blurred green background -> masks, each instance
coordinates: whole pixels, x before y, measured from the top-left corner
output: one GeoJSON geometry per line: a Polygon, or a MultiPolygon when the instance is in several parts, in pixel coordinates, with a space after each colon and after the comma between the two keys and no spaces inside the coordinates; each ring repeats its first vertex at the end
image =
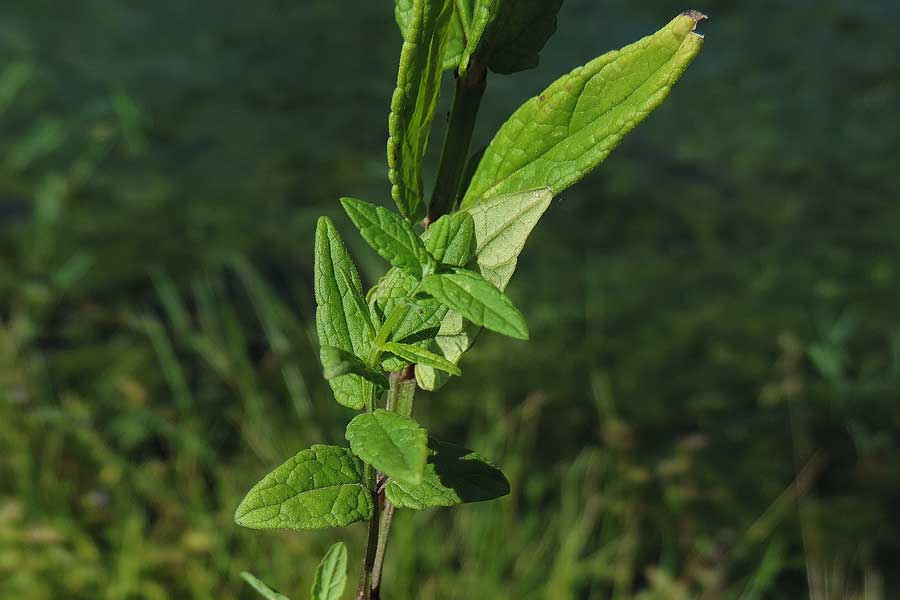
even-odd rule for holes
{"type": "MultiPolygon", "coordinates": [[[[386,592],[388,598],[544,599],[900,598],[900,264],[900,118],[900,4],[892,0],[700,1],[694,3],[567,0],[539,68],[510,77],[491,76],[474,143],[483,145],[514,108],[570,68],[658,29],[683,8],[703,9],[706,46],[665,104],[592,175],[556,200],[530,241],[509,292],[532,324],[530,343],[485,335],[463,361],[465,376],[417,403],[417,418],[442,437],[463,440],[504,467],[514,491],[499,502],[397,516],[389,553],[386,592]]],[[[369,284],[384,271],[338,211],[340,194],[389,203],[384,151],[400,38],[389,1],[83,0],[0,1],[0,598],[59,599],[253,598],[237,574],[247,568],[296,599],[305,597],[315,563],[331,541],[350,543],[353,585],[366,527],[311,533],[260,533],[233,526],[232,511],[250,485],[289,455],[315,442],[341,443],[349,412],[333,403],[317,362],[311,270],[314,217],[326,212],[340,224],[369,284]]],[[[443,125],[439,122],[429,167],[432,174],[443,125]]]]}

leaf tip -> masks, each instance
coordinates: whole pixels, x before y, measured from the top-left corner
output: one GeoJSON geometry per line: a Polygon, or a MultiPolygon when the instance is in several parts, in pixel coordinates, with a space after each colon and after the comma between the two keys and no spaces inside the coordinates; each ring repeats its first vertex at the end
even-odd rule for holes
{"type": "Polygon", "coordinates": [[[249,527],[246,518],[246,516],[250,510],[246,507],[248,498],[249,497],[245,496],[236,509],[233,518],[234,522],[239,526],[244,527],[249,527]]]}
{"type": "Polygon", "coordinates": [[[687,17],[691,22],[689,32],[702,39],[704,36],[696,31],[696,27],[700,21],[708,19],[707,15],[697,10],[688,10],[681,13],[678,17],[687,17]]]}

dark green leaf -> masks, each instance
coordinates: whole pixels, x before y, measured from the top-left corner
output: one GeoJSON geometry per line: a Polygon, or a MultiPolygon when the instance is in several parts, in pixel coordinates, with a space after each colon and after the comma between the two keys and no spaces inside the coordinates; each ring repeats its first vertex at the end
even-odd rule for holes
{"type": "Polygon", "coordinates": [[[363,464],[349,449],[332,446],[316,445],[311,448],[300,452],[267,475],[249,491],[236,510],[235,521],[238,525],[254,529],[314,529],[343,526],[371,518],[373,511],[372,497],[364,479],[363,464]]]}
{"type": "Polygon", "coordinates": [[[364,238],[377,253],[393,265],[416,277],[421,277],[424,266],[431,261],[422,239],[400,215],[384,208],[360,200],[342,197],[341,202],[345,210],[364,238]]]}
{"type": "Polygon", "coordinates": [[[383,346],[384,350],[400,357],[412,363],[419,365],[425,365],[448,373],[452,375],[461,375],[460,369],[453,363],[440,356],[420,347],[412,345],[393,342],[389,342],[383,346]]]}
{"type": "Polygon", "coordinates": [[[528,339],[528,330],[523,316],[513,304],[499,289],[476,273],[460,269],[452,273],[442,273],[425,277],[422,282],[422,290],[431,295],[437,300],[449,308],[458,312],[467,320],[502,334],[519,339],[528,339]]]}
{"type": "Polygon", "coordinates": [[[323,368],[324,379],[330,380],[351,374],[360,376],[385,390],[388,386],[387,378],[381,373],[367,367],[360,358],[344,350],[331,346],[323,346],[320,351],[320,357],[323,368]]]}
{"type": "MultiPolygon", "coordinates": [[[[325,216],[319,219],[316,233],[315,256],[315,293],[317,305],[316,322],[320,343],[324,346],[333,346],[357,356],[368,356],[371,349],[371,342],[374,335],[367,308],[362,297],[360,281],[355,267],[333,223],[325,216]]],[[[334,379],[330,383],[338,403],[354,409],[360,409],[374,398],[375,388],[372,383],[357,375],[351,374],[334,379]]]]}
{"type": "Polygon", "coordinates": [[[346,436],[354,453],[364,461],[393,479],[411,483],[421,483],[427,456],[427,432],[412,419],[387,410],[378,409],[371,413],[360,414],[347,425],[346,436]]]}
{"type": "Polygon", "coordinates": [[[386,487],[386,496],[396,507],[420,510],[430,507],[445,506],[453,506],[458,504],[491,500],[508,494],[510,490],[509,483],[501,471],[477,453],[456,445],[429,438],[428,442],[429,456],[422,484],[416,485],[391,480],[386,487]]]}
{"type": "Polygon", "coordinates": [[[473,57],[485,64],[494,72],[508,74],[536,67],[539,62],[539,55],[545,44],[556,30],[558,13],[564,0],[476,0],[467,46],[460,61],[460,70],[464,72],[473,57]]]}
{"type": "Polygon", "coordinates": [[[471,215],[466,212],[458,212],[450,215],[444,215],[433,224],[427,231],[425,237],[426,249],[434,259],[443,264],[451,266],[462,267],[468,263],[475,250],[475,225],[471,215]]]}

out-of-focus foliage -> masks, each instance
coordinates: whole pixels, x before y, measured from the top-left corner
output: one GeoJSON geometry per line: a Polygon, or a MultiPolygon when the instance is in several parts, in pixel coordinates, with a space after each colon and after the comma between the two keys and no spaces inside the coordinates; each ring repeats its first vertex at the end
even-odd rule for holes
{"type": "MultiPolygon", "coordinates": [[[[587,180],[555,200],[535,231],[508,292],[529,319],[532,345],[484,336],[461,362],[467,377],[418,402],[416,419],[427,425],[437,414],[451,436],[497,461],[513,485],[510,496],[496,503],[398,516],[392,540],[388,591],[394,598],[691,598],[695,597],[798,598],[810,580],[819,599],[827,586],[897,596],[900,532],[893,508],[900,499],[900,314],[900,208],[895,149],[900,143],[900,84],[893,33],[900,11],[895,2],[701,2],[697,4],[566,1],[539,68],[507,78],[491,76],[475,143],[486,144],[512,110],[569,67],[655,30],[664,18],[690,7],[709,13],[707,47],[664,106],[587,180]]],[[[333,535],[258,535],[230,524],[240,495],[258,476],[316,440],[339,444],[347,412],[327,401],[330,391],[320,377],[311,297],[313,214],[339,214],[338,193],[390,201],[383,156],[399,39],[390,3],[304,2],[164,1],[140,5],[85,0],[75,3],[5,2],[0,15],[0,598],[251,598],[239,571],[250,570],[291,597],[301,597],[333,535]]],[[[381,275],[375,255],[354,240],[367,284],[381,275]]],[[[351,562],[358,560],[365,531],[349,528],[351,562]]]]}

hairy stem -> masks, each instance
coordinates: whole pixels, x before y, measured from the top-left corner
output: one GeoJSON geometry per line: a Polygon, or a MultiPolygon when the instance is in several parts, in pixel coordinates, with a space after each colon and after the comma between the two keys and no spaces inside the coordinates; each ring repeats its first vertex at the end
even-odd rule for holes
{"type": "MultiPolygon", "coordinates": [[[[394,507],[386,497],[384,491],[387,481],[383,473],[378,473],[375,488],[372,492],[375,510],[369,524],[369,533],[366,553],[363,564],[363,568],[357,593],[356,600],[379,600],[382,580],[382,572],[390,528],[394,511],[394,507]]],[[[412,404],[416,385],[413,365],[399,372],[391,373],[386,405],[387,410],[400,410],[408,416],[412,411],[412,404]]]]}
{"type": "Polygon", "coordinates": [[[486,67],[475,60],[471,62],[464,76],[457,76],[456,89],[447,130],[444,141],[436,183],[429,207],[429,212],[425,222],[426,227],[445,214],[451,211],[458,197],[460,184],[467,164],[470,145],[481,100],[486,88],[486,67]]]}

